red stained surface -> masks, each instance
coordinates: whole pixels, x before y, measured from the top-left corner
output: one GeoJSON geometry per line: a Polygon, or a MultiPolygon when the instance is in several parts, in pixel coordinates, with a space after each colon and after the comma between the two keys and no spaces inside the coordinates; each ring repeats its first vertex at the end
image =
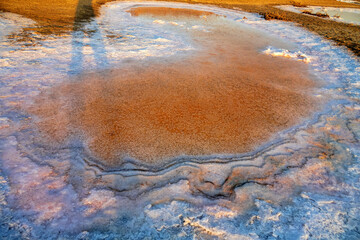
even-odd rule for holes
{"type": "Polygon", "coordinates": [[[27,110],[39,117],[38,125],[41,131],[54,140],[61,142],[72,134],[81,134],[85,137],[90,151],[106,165],[115,166],[122,163],[124,156],[129,156],[148,163],[160,163],[169,158],[183,154],[192,155],[231,153],[239,153],[252,150],[258,145],[265,142],[275,133],[297,123],[313,111],[315,100],[307,94],[315,85],[308,75],[306,69],[306,64],[292,60],[271,57],[258,53],[258,47],[263,45],[266,40],[257,39],[253,33],[215,24],[215,29],[210,33],[198,32],[193,35],[194,41],[201,46],[202,50],[191,56],[129,63],[118,69],[106,74],[94,74],[82,76],[81,80],[70,83],[66,83],[38,96],[35,104],[27,110]]]}

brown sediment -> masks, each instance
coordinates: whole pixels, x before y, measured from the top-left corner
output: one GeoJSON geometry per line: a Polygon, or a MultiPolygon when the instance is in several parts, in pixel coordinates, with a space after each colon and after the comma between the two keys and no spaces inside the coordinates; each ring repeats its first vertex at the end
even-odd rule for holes
{"type": "Polygon", "coordinates": [[[215,15],[214,13],[210,12],[191,9],[179,8],[157,7],[137,7],[135,8],[131,8],[131,9],[127,11],[133,16],[146,16],[167,17],[183,17],[190,18],[195,17],[197,18],[205,16],[215,15]]]}
{"type": "Polygon", "coordinates": [[[58,22],[69,21],[73,21],[75,16],[76,9],[79,2],[79,0],[68,0],[64,1],[52,0],[37,0],[33,1],[15,0],[9,1],[1,1],[0,6],[0,10],[7,11],[23,15],[27,17],[31,18],[35,20],[48,21],[54,21],[58,22]]]}
{"type": "Polygon", "coordinates": [[[64,84],[40,95],[27,111],[39,117],[38,126],[43,133],[60,142],[73,134],[82,134],[89,149],[104,165],[113,166],[123,163],[125,157],[132,157],[147,163],[158,164],[180,155],[197,155],[242,153],[252,150],[269,139],[274,133],[290,127],[309,115],[314,109],[315,99],[309,96],[309,91],[316,85],[308,75],[306,64],[292,60],[272,57],[257,52],[259,48],[269,44],[270,39],[262,38],[248,30],[221,23],[211,25],[215,28],[209,33],[198,31],[192,35],[195,41],[200,44],[202,50],[190,56],[170,57],[149,61],[144,60],[126,64],[121,69],[103,74],[88,74],[77,81],[64,84]]]}

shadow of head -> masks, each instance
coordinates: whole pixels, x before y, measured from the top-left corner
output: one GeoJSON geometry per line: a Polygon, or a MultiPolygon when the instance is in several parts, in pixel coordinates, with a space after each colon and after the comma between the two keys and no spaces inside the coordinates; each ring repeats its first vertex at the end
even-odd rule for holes
{"type": "Polygon", "coordinates": [[[80,27],[85,23],[87,23],[91,21],[95,16],[94,8],[93,8],[92,4],[92,0],[79,0],[77,6],[75,14],[74,25],[74,30],[78,30],[76,29],[80,27]]]}

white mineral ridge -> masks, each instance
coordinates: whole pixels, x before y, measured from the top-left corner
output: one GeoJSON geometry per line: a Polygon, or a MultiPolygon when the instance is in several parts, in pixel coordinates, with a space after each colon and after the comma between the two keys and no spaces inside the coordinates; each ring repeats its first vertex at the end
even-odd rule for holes
{"type": "Polygon", "coordinates": [[[307,63],[310,63],[311,61],[311,57],[308,56],[300,51],[294,52],[292,52],[286,49],[279,49],[271,47],[268,47],[267,49],[262,52],[265,53],[265,54],[277,57],[281,57],[290,58],[295,60],[300,61],[307,63]]]}

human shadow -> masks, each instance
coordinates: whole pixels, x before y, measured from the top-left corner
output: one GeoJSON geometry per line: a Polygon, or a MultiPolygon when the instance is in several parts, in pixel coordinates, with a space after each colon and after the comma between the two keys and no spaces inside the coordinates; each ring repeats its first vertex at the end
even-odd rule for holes
{"type": "Polygon", "coordinates": [[[79,0],[77,6],[75,14],[73,29],[72,34],[72,45],[71,60],[69,70],[69,75],[79,74],[82,73],[85,67],[84,56],[84,49],[86,46],[90,46],[96,65],[97,69],[103,69],[107,68],[108,64],[107,55],[106,50],[104,45],[104,41],[97,23],[95,18],[95,14],[94,10],[92,6],[92,0],[79,0]],[[85,42],[86,38],[88,40],[85,42]]]}

